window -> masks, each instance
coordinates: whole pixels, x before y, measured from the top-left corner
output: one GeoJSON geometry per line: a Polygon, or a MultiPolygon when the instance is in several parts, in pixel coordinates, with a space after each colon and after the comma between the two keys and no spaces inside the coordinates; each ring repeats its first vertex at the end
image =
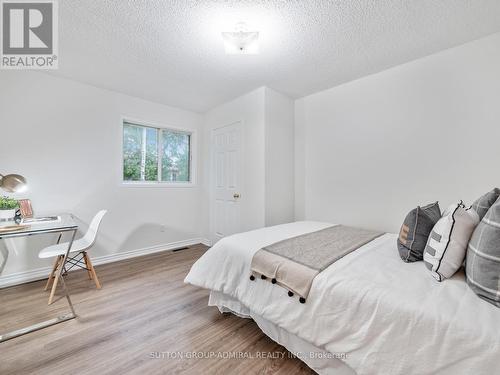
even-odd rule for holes
{"type": "Polygon", "coordinates": [[[123,182],[166,183],[188,183],[192,182],[191,173],[191,153],[192,133],[177,130],[147,126],[124,121],[123,124],[123,182]]]}

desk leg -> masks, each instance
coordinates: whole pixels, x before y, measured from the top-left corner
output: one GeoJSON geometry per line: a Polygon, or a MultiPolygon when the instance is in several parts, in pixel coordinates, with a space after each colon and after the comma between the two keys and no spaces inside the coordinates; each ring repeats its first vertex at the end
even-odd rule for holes
{"type": "Polygon", "coordinates": [[[59,278],[63,287],[64,293],[72,313],[73,317],[77,317],[72,303],[70,297],[68,290],[68,288],[64,279],[64,275],[66,262],[73,244],[76,234],[77,230],[75,229],[73,232],[71,239],[69,243],[68,248],[62,262],[62,264],[58,271],[59,273],[59,278]]]}
{"type": "Polygon", "coordinates": [[[68,304],[72,312],[64,314],[52,319],[42,322],[31,325],[30,326],[13,331],[0,336],[0,343],[23,335],[32,332],[63,322],[69,320],[73,319],[77,316],[72,303],[70,297],[63,275],[67,259],[75,238],[77,230],[75,229],[73,232],[69,245],[63,260],[62,265],[59,270],[59,275],[68,304]]]}

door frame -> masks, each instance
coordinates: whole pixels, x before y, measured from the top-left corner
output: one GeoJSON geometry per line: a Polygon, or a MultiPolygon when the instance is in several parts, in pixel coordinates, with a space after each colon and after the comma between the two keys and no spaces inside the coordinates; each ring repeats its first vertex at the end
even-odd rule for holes
{"type": "MultiPolygon", "coordinates": [[[[239,191],[243,197],[245,194],[245,180],[243,171],[245,152],[245,131],[244,120],[240,119],[227,123],[224,125],[218,126],[211,129],[210,140],[210,163],[209,174],[210,172],[209,181],[209,217],[210,221],[209,226],[210,239],[211,245],[214,245],[217,239],[215,235],[215,175],[214,177],[216,157],[214,145],[215,139],[215,132],[221,129],[231,126],[239,124],[240,128],[240,144],[239,167],[241,172],[239,182],[240,186],[239,191]]],[[[242,222],[240,214],[240,227],[242,222]]],[[[240,205],[240,213],[242,212],[241,207],[240,205]]]]}

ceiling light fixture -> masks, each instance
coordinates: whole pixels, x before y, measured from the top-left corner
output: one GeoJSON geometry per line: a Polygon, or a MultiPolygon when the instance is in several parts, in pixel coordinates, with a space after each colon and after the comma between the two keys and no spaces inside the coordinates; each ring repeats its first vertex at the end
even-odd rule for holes
{"type": "Polygon", "coordinates": [[[243,22],[239,22],[241,23],[236,24],[234,32],[222,32],[222,36],[224,43],[225,50],[226,54],[259,54],[259,31],[248,31],[248,26],[243,22]]]}

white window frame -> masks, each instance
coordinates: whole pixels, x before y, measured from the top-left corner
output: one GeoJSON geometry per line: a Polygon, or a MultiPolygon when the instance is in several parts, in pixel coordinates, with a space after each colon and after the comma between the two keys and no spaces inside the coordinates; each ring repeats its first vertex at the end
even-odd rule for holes
{"type": "MultiPolygon", "coordinates": [[[[120,135],[119,137],[120,141],[120,184],[124,187],[146,187],[151,188],[190,187],[196,187],[197,165],[197,131],[193,129],[183,128],[175,126],[161,124],[140,120],[127,116],[122,116],[120,120],[120,127],[119,125],[120,135]],[[160,156],[158,159],[158,181],[125,181],[123,178],[124,171],[123,148],[123,131],[125,123],[162,130],[169,130],[175,132],[189,134],[190,136],[190,174],[189,172],[190,180],[189,182],[183,181],[178,182],[168,181],[160,181],[161,177],[160,162],[160,156]]],[[[161,143],[159,138],[157,145],[161,148],[161,143]]],[[[158,136],[161,137],[162,131],[158,132],[158,136]]],[[[159,157],[161,154],[160,150],[158,150],[159,157]]]]}

